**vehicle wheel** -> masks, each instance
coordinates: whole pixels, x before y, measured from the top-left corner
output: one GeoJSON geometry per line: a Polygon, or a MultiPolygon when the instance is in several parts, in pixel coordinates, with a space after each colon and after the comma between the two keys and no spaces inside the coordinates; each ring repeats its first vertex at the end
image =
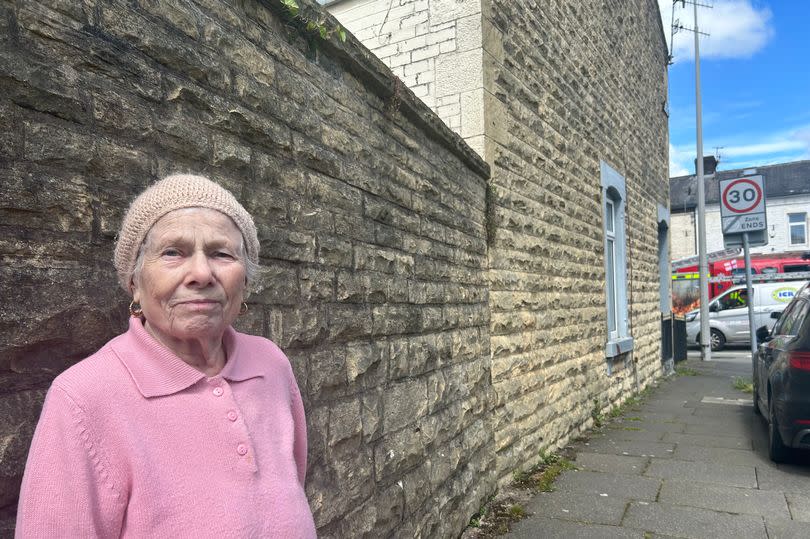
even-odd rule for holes
{"type": "Polygon", "coordinates": [[[774,410],[773,403],[769,400],[769,417],[768,432],[769,442],[768,453],[771,460],[776,463],[784,463],[787,459],[789,450],[784,444],[778,429],[778,425],[774,410]]]}
{"type": "Polygon", "coordinates": [[[710,329],[710,345],[712,351],[721,351],[725,347],[726,339],[722,332],[716,329],[710,329]]]}
{"type": "Polygon", "coordinates": [[[758,385],[756,380],[754,377],[753,384],[753,396],[752,394],[753,401],[753,411],[755,415],[761,415],[761,411],[758,406],[759,396],[758,385]]]}

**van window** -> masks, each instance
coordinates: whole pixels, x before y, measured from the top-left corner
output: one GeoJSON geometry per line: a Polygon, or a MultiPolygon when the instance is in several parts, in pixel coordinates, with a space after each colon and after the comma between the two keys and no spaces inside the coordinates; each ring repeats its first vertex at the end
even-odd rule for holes
{"type": "Polygon", "coordinates": [[[738,289],[718,298],[718,304],[719,310],[735,309],[738,308],[747,307],[747,289],[738,289]]]}

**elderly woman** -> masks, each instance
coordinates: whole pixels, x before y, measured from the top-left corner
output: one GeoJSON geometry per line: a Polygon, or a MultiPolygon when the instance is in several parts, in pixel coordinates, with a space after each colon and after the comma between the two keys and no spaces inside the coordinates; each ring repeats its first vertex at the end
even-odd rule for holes
{"type": "Polygon", "coordinates": [[[17,537],[315,537],[315,528],[304,490],[307,444],[303,403],[288,360],[277,346],[265,338],[237,333],[230,325],[245,310],[246,287],[257,267],[259,246],[254,221],[229,191],[200,176],[173,175],[145,190],[132,204],[124,219],[115,250],[115,265],[121,285],[132,295],[130,329],[57,377],[47,395],[31,447],[22,486],[16,529],[17,537]]]}

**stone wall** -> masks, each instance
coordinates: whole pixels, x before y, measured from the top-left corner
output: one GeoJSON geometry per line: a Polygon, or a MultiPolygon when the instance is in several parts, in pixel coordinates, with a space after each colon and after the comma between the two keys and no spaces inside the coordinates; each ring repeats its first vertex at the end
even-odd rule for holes
{"type": "Polygon", "coordinates": [[[490,284],[492,377],[495,394],[495,433],[500,481],[508,480],[510,471],[535,459],[539,448],[557,447],[592,425],[591,413],[619,403],[661,374],[657,220],[657,204],[668,208],[666,87],[666,52],[657,4],[653,0],[563,2],[535,2],[527,0],[490,0],[483,9],[484,59],[486,158],[493,167],[493,236],[490,249],[490,284]],[[606,360],[607,325],[600,160],[608,164],[626,179],[627,278],[630,333],[635,341],[632,352],[606,360]]]}
{"type": "Polygon", "coordinates": [[[0,4],[0,401],[0,536],[10,532],[27,448],[46,389],[54,376],[125,328],[128,298],[118,289],[111,262],[114,237],[127,204],[144,186],[173,171],[203,172],[231,189],[257,220],[265,270],[240,329],[273,338],[289,355],[307,402],[310,448],[307,493],[322,537],[431,537],[456,535],[495,487],[491,399],[485,211],[487,165],[350,35],[347,43],[308,34],[273,1],[154,0],[54,1],[13,1],[0,4]]]}
{"type": "Polygon", "coordinates": [[[409,76],[417,69],[433,69],[434,79],[418,94],[491,164],[489,243],[490,324],[497,474],[504,484],[514,470],[536,462],[538,450],[558,447],[592,424],[592,413],[614,406],[661,374],[657,206],[668,207],[666,87],[666,47],[657,4],[651,0],[633,0],[628,2],[499,0],[344,0],[330,4],[329,9],[414,89],[422,88],[422,78],[409,76]],[[616,358],[606,359],[607,323],[600,160],[608,164],[626,179],[627,271],[629,323],[634,349],[616,358]],[[459,101],[460,124],[443,106],[441,80],[451,89],[467,84],[477,93],[459,101]],[[455,30],[444,48],[424,48],[424,38],[455,30]],[[482,105],[484,114],[473,130],[465,128],[463,118],[478,118],[482,105]]]}

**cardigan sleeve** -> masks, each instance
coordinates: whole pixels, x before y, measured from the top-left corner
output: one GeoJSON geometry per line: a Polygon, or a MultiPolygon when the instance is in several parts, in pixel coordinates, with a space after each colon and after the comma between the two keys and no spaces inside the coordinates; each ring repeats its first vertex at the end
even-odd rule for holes
{"type": "Polygon", "coordinates": [[[290,368],[290,385],[292,414],[294,425],[294,444],[293,451],[296,464],[299,483],[304,487],[307,467],[307,431],[305,413],[301,395],[296,380],[290,368]]]}
{"type": "Polygon", "coordinates": [[[64,390],[54,385],[49,391],[32,442],[23,478],[16,527],[16,538],[55,537],[119,537],[126,507],[126,503],[99,442],[85,413],[64,390]]]}

